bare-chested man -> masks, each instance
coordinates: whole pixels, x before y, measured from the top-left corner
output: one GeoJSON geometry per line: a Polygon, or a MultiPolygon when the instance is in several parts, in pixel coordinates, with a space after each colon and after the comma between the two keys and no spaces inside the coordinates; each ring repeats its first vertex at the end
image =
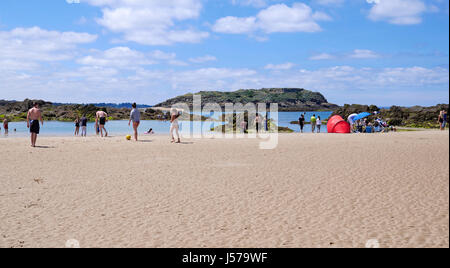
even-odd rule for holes
{"type": "Polygon", "coordinates": [[[31,136],[31,145],[32,147],[36,147],[36,143],[37,137],[40,131],[40,127],[39,122],[40,121],[43,127],[44,122],[42,116],[41,111],[39,108],[39,104],[35,102],[34,104],[33,102],[33,108],[32,108],[28,111],[27,118],[27,126],[30,130],[31,136]]]}
{"type": "Polygon", "coordinates": [[[108,121],[107,118],[108,114],[107,116],[106,110],[104,107],[103,109],[97,112],[96,115],[96,124],[100,125],[99,126],[99,128],[101,135],[102,138],[103,136],[103,131],[105,131],[105,137],[109,136],[108,135],[108,133],[105,127],[106,122],[108,121]]]}

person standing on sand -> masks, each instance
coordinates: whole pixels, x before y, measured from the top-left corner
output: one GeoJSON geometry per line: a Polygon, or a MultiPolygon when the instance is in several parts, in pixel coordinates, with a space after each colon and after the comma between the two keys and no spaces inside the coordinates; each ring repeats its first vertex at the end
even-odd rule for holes
{"type": "Polygon", "coordinates": [[[40,131],[40,127],[39,122],[40,120],[42,127],[44,123],[42,116],[41,110],[39,108],[39,104],[36,102],[33,103],[33,108],[30,109],[27,114],[27,126],[30,130],[31,136],[31,145],[32,147],[36,147],[36,143],[37,137],[40,131]]]}
{"type": "Polygon", "coordinates": [[[107,116],[108,116],[106,112],[106,108],[104,108],[102,109],[96,113],[96,123],[99,127],[99,131],[101,135],[102,138],[103,136],[103,131],[105,131],[105,137],[108,137],[108,133],[105,127],[106,122],[108,121],[107,116]]]}
{"type": "Polygon", "coordinates": [[[138,129],[140,122],[140,117],[141,117],[139,109],[137,109],[137,105],[138,104],[134,103],[132,105],[132,110],[130,114],[130,117],[128,125],[130,126],[131,124],[131,122],[133,122],[134,136],[135,140],[138,141],[138,129]]]}
{"type": "Polygon", "coordinates": [[[304,114],[302,114],[299,119],[298,122],[299,120],[300,132],[301,133],[303,133],[305,122],[305,118],[304,114]]]}
{"type": "Polygon", "coordinates": [[[260,128],[260,124],[263,122],[261,122],[262,120],[261,116],[258,114],[257,114],[255,119],[256,131],[258,134],[259,132],[260,128]]]}
{"type": "Polygon", "coordinates": [[[181,143],[179,131],[179,127],[178,118],[179,118],[181,114],[179,113],[177,109],[173,108],[171,111],[171,125],[170,132],[172,139],[171,143],[175,143],[174,130],[175,131],[177,136],[178,140],[176,143],[181,143]]]}
{"type": "Polygon", "coordinates": [[[3,121],[3,126],[5,133],[5,135],[8,135],[9,129],[9,123],[7,118],[6,117],[3,121]]]}
{"type": "Polygon", "coordinates": [[[317,120],[315,116],[315,114],[311,117],[311,121],[312,133],[315,133],[315,131],[317,120]]]}
{"type": "Polygon", "coordinates": [[[81,129],[82,127],[81,135],[82,137],[86,137],[87,135],[87,126],[88,118],[87,120],[86,115],[83,115],[82,119],[81,117],[81,129]]]}
{"type": "Polygon", "coordinates": [[[245,134],[246,132],[247,134],[247,125],[248,125],[246,121],[244,119],[240,124],[241,133],[245,134]]]}
{"type": "Polygon", "coordinates": [[[75,131],[74,136],[78,136],[79,135],[80,125],[80,119],[78,115],[77,116],[74,122],[75,124],[75,131]]]}
{"type": "Polygon", "coordinates": [[[322,123],[321,118],[319,115],[316,122],[317,129],[317,133],[321,133],[321,127],[322,123]]]}
{"type": "Polygon", "coordinates": [[[447,122],[447,112],[445,109],[443,112],[443,129],[445,130],[448,120],[447,122]]]}

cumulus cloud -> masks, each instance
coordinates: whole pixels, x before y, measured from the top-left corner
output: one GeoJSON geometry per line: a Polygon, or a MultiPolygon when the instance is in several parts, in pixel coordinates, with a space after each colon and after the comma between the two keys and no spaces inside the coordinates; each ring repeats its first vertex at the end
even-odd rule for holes
{"type": "Polygon", "coordinates": [[[170,53],[157,50],[151,52],[145,53],[125,47],[116,47],[103,51],[94,51],[89,55],[81,58],[76,61],[78,64],[90,66],[103,67],[108,67],[120,69],[137,69],[146,66],[156,64],[163,63],[175,66],[187,66],[188,63],[177,59],[176,53],[170,53]]]}
{"type": "Polygon", "coordinates": [[[314,0],[314,2],[316,2],[318,4],[326,6],[337,6],[341,5],[346,1],[344,0],[314,0]]]}
{"type": "Polygon", "coordinates": [[[382,56],[381,55],[371,50],[363,49],[356,49],[351,52],[347,53],[338,53],[334,54],[324,53],[317,54],[310,57],[309,60],[335,60],[356,59],[374,59],[379,58],[382,56]]]}
{"type": "Polygon", "coordinates": [[[67,60],[73,58],[77,45],[94,42],[98,36],[86,33],[66,32],[50,31],[42,29],[38,27],[33,27],[31,28],[16,28],[10,31],[0,31],[0,44],[1,50],[0,59],[5,59],[31,61],[54,61],[67,60]]]}
{"type": "Polygon", "coordinates": [[[376,21],[386,21],[392,24],[404,25],[419,24],[422,22],[422,15],[427,11],[427,7],[425,3],[421,0],[366,0],[369,4],[373,5],[369,13],[369,19],[376,21]]]}
{"type": "Polygon", "coordinates": [[[268,70],[274,70],[278,71],[283,70],[289,70],[296,66],[295,65],[294,63],[285,63],[281,64],[269,64],[265,66],[265,69],[268,70]]]}
{"type": "Polygon", "coordinates": [[[184,29],[180,29],[178,22],[199,18],[202,7],[201,0],[166,0],[164,1],[156,0],[86,0],[87,3],[96,6],[101,7],[103,16],[96,21],[109,30],[116,33],[122,33],[124,41],[132,41],[146,45],[168,45],[176,43],[196,43],[200,42],[209,36],[209,32],[203,32],[190,27],[184,29]]]}
{"type": "Polygon", "coordinates": [[[318,12],[314,12],[308,5],[301,3],[294,3],[292,7],[282,4],[273,5],[260,11],[256,16],[248,17],[237,17],[229,16],[217,20],[213,27],[213,31],[221,33],[238,34],[250,34],[257,31],[261,31],[265,33],[296,32],[317,32],[323,30],[317,22],[320,21],[332,20],[326,13],[318,12]]]}
{"type": "Polygon", "coordinates": [[[210,55],[206,55],[204,56],[203,56],[195,58],[190,58],[189,61],[195,63],[199,64],[202,63],[214,61],[218,60],[217,59],[216,57],[210,55]]]}
{"type": "Polygon", "coordinates": [[[71,60],[79,54],[78,46],[84,44],[95,42],[97,35],[85,33],[50,31],[37,27],[30,28],[18,28],[8,31],[0,31],[0,70],[30,70],[38,68],[44,63],[51,64],[61,61],[71,60]]]}
{"type": "Polygon", "coordinates": [[[252,6],[257,8],[261,8],[267,6],[267,0],[231,0],[231,2],[234,6],[235,5],[252,6]]]}
{"type": "Polygon", "coordinates": [[[19,71],[9,70],[0,72],[0,84],[9,90],[3,93],[3,98],[18,98],[35,97],[58,101],[71,101],[82,102],[109,101],[124,102],[139,98],[143,103],[154,104],[177,95],[204,90],[234,90],[242,88],[283,87],[301,87],[321,92],[331,101],[340,104],[350,102],[384,104],[415,105],[419,99],[421,104],[434,104],[448,100],[448,91],[442,89],[448,88],[449,83],[448,68],[439,67],[435,68],[416,67],[398,68],[359,68],[348,66],[339,66],[317,69],[301,69],[293,68],[278,72],[269,72],[246,68],[203,68],[187,70],[152,70],[146,69],[142,66],[132,70],[124,71],[114,67],[85,65],[74,70],[56,70],[52,72],[38,69],[31,71],[19,71]],[[66,98],[71,95],[71,99],[66,98]]]}

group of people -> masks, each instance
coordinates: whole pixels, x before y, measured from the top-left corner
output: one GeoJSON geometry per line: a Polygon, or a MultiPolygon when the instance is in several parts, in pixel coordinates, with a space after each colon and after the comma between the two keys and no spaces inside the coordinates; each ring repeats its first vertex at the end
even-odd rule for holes
{"type": "Polygon", "coordinates": [[[398,130],[394,127],[389,127],[389,125],[379,117],[378,117],[374,120],[373,124],[368,118],[357,120],[356,122],[352,122],[351,126],[352,128],[352,132],[357,133],[370,133],[385,132],[392,131],[396,132],[398,130]]]}
{"type": "MultiPolygon", "coordinates": [[[[321,117],[319,116],[315,117],[317,116],[314,114],[313,115],[310,119],[311,129],[312,129],[312,133],[315,133],[317,130],[317,133],[321,133],[321,128],[323,123],[321,117]]],[[[304,133],[304,127],[306,123],[306,113],[304,113],[299,117],[298,121],[300,128],[300,133],[304,133]]]]}
{"type": "MultiPolygon", "coordinates": [[[[39,107],[39,103],[35,102],[27,114],[27,126],[30,130],[31,136],[31,146],[35,148],[36,144],[37,136],[40,132],[40,127],[44,125],[44,121],[39,107]]],[[[388,128],[388,124],[378,117],[373,123],[366,118],[353,123],[355,132],[383,132],[388,128]]],[[[170,112],[170,121],[171,125],[170,129],[171,143],[181,143],[178,118],[183,114],[173,107],[170,112]]],[[[105,126],[108,120],[108,115],[105,108],[96,113],[95,126],[96,133],[102,137],[107,137],[108,133],[105,126]]],[[[136,103],[133,103],[128,125],[133,127],[134,133],[134,139],[138,142],[138,130],[141,119],[141,114],[136,103]]],[[[81,118],[77,117],[75,121],[75,136],[78,136],[81,127],[81,136],[86,137],[87,133],[87,126],[88,120],[85,114],[81,118]]],[[[322,124],[321,117],[314,114],[310,120],[313,133],[320,133],[322,124]]],[[[268,130],[268,122],[267,117],[263,117],[258,113],[254,121],[258,133],[264,125],[267,132],[268,130]]],[[[439,115],[438,120],[441,130],[445,130],[447,122],[447,111],[442,110],[439,115]]],[[[300,127],[300,132],[303,133],[306,122],[306,113],[303,113],[298,120],[300,127]]],[[[240,126],[244,133],[247,131],[248,123],[244,120],[240,126]]],[[[3,121],[3,127],[7,135],[8,132],[8,121],[5,117],[3,121]]],[[[146,134],[154,134],[153,129],[150,129],[146,134]]]]}
{"type": "MultiPolygon", "coordinates": [[[[36,148],[37,135],[40,133],[40,129],[44,124],[42,113],[39,107],[39,103],[35,102],[27,114],[27,128],[29,128],[31,135],[31,146],[36,148]]],[[[96,112],[95,127],[96,134],[102,137],[108,137],[108,132],[105,127],[105,126],[108,121],[108,116],[106,109],[102,109],[96,112]]],[[[129,126],[133,125],[135,141],[138,141],[138,129],[140,122],[141,115],[136,103],[132,104],[132,110],[130,114],[129,126]]],[[[74,122],[75,124],[75,131],[74,135],[78,137],[81,127],[81,136],[86,137],[87,135],[87,129],[88,119],[85,114],[80,119],[79,115],[74,122]]],[[[172,142],[176,142],[172,132],[176,131],[178,138],[177,144],[181,142],[179,131],[178,118],[181,114],[175,109],[172,110],[171,128],[172,142]]],[[[155,134],[152,128],[146,133],[149,134],[155,134]]],[[[7,121],[4,121],[4,126],[7,125],[7,121]]]]}
{"type": "MultiPolygon", "coordinates": [[[[263,130],[267,132],[269,129],[270,119],[268,119],[268,117],[267,113],[265,117],[258,113],[257,113],[253,122],[256,129],[257,134],[258,133],[263,130]]],[[[241,121],[240,126],[241,133],[248,133],[249,127],[248,122],[244,119],[245,120],[241,121]]]]}

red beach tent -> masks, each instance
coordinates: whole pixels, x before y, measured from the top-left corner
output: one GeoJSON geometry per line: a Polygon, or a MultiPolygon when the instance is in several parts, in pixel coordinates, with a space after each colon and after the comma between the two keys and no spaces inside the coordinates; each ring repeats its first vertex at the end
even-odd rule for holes
{"type": "Polygon", "coordinates": [[[332,117],[328,120],[327,129],[328,129],[328,133],[335,133],[346,134],[351,133],[351,127],[349,123],[344,120],[341,116],[337,115],[332,117]]]}

